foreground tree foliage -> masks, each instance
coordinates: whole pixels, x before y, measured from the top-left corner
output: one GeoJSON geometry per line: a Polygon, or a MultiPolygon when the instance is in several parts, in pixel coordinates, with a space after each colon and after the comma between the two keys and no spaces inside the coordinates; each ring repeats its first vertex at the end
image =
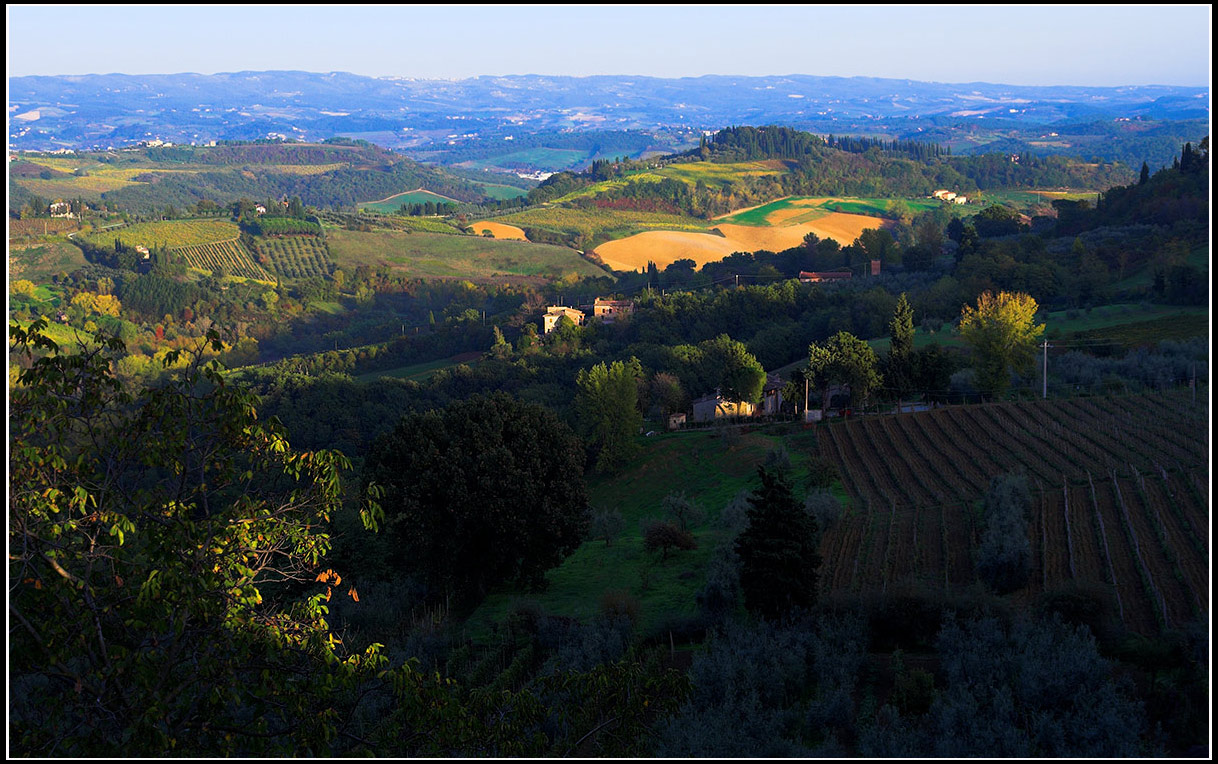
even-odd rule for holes
{"type": "Polygon", "coordinates": [[[383,486],[387,529],[395,569],[425,578],[435,596],[483,594],[489,586],[511,580],[533,588],[543,583],[545,571],[558,564],[581,543],[587,531],[587,499],[583,479],[584,449],[579,439],[549,411],[500,393],[489,396],[475,395],[446,409],[405,416],[393,431],[376,440],[365,466],[365,483],[383,486]]]}
{"type": "MultiPolygon", "coordinates": [[[[383,664],[376,645],[361,655],[343,656],[338,640],[327,630],[325,601],[346,594],[336,573],[321,568],[331,542],[321,529],[339,507],[339,472],[350,465],[338,452],[293,450],[280,428],[257,419],[254,397],[227,386],[216,364],[204,364],[201,346],[178,375],[160,387],[126,392],[110,370],[118,339],[63,355],[36,323],[27,331],[11,326],[11,351],[31,361],[12,392],[10,484],[10,670],[12,751],[23,755],[244,754],[279,751],[318,754],[334,736],[344,694],[383,664]]],[[[374,525],[379,511],[373,505],[362,516],[374,525]]]]}
{"type": "MultiPolygon", "coordinates": [[[[339,507],[339,472],[349,466],[339,453],[293,450],[278,426],[257,419],[255,397],[227,385],[217,365],[203,363],[201,347],[180,374],[156,388],[125,392],[110,370],[117,340],[71,355],[61,354],[37,323],[28,330],[11,327],[11,348],[30,362],[13,391],[10,526],[10,754],[22,756],[261,756],[360,755],[435,756],[643,755],[654,715],[670,713],[685,695],[682,676],[640,656],[552,673],[511,689],[470,687],[420,671],[415,658],[391,668],[378,643],[352,655],[329,629],[327,601],[359,594],[323,561],[331,541],[322,530],[339,507]]],[[[385,517],[371,501],[361,518],[373,528],[385,517]]],[[[494,400],[497,421],[510,419],[511,406],[494,400]]]]}

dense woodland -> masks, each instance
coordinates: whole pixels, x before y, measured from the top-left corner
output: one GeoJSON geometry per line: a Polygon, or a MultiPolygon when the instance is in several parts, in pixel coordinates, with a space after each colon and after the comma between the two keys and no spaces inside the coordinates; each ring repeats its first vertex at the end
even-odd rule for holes
{"type": "MultiPolygon", "coordinates": [[[[668,181],[626,184],[592,203],[641,203],[697,215],[783,194],[925,195],[936,188],[1107,187],[1096,203],[1060,201],[1026,216],[997,204],[960,219],[941,210],[901,215],[891,230],[870,230],[847,246],[812,236],[785,252],[740,253],[698,269],[689,259],[643,273],[559,283],[412,279],[366,265],[264,283],[188,272],[178,252],[154,246],[146,259],[116,230],[112,244],[72,240],[90,263],[43,284],[15,281],[12,287],[11,642],[10,738],[16,755],[771,756],[1144,756],[1189,753],[1208,739],[1205,621],[1147,636],[1126,631],[1104,591],[1047,590],[1030,603],[1009,595],[1026,582],[1026,552],[1003,541],[1024,535],[1035,488],[1020,473],[995,478],[973,508],[983,531],[973,588],[910,588],[818,601],[819,538],[843,513],[840,474],[822,459],[775,449],[713,519],[675,486],[640,530],[645,571],[702,554],[698,594],[655,623],[643,620],[637,595],[618,589],[594,593],[582,619],[545,611],[530,598],[581,545],[622,543],[622,508],[590,503],[592,487],[630,479],[648,429],[718,389],[733,401],[759,401],[766,372],[786,367],[787,401],[802,401],[806,384],[830,409],[879,410],[907,401],[943,404],[1033,398],[1041,390],[1034,365],[987,344],[989,298],[1027,313],[1018,328],[1037,338],[1047,310],[1084,315],[1117,305],[1203,307],[1209,300],[1208,273],[1195,256],[1208,247],[1209,145],[1185,146],[1176,166],[1135,174],[1056,158],[956,157],[925,143],[826,139],[780,128],[727,128],[694,151],[707,161],[786,160],[789,173],[719,188],[668,181]],[[585,303],[611,294],[636,302],[630,321],[539,329],[544,305],[585,303]],[[507,590],[517,599],[509,614],[475,637],[467,621],[490,595],[507,590]],[[801,284],[800,270],[858,269],[847,283],[801,284]],[[70,353],[50,338],[51,327],[91,338],[70,353]],[[407,380],[397,370],[431,362],[435,372],[407,380]],[[698,550],[695,534],[713,526],[715,548],[698,550]],[[882,262],[881,276],[861,276],[872,259],[882,262]]],[[[353,149],[383,164],[310,175],[210,172],[109,193],[105,203],[184,207],[236,222],[251,253],[275,240],[324,239],[333,217],[318,209],[417,187],[477,202],[476,185],[340,142],[299,154],[275,144],[166,151],[161,160],[239,167],[250,161],[331,163],[353,149]],[[250,199],[290,199],[282,215],[256,216],[250,199]]],[[[1154,326],[1101,342],[1047,332],[1062,347],[1047,382],[1057,395],[1157,391],[1209,373],[1207,328],[1154,326]]],[[[629,171],[629,161],[601,162],[585,173],[558,173],[528,196],[533,204],[629,171]]],[[[739,429],[716,429],[723,450],[739,447],[739,429]]],[[[820,435],[780,423],[796,444],[820,435]]]]}

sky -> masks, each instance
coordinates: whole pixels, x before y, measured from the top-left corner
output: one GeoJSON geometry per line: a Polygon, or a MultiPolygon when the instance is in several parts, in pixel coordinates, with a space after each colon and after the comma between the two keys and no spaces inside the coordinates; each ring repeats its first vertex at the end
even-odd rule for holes
{"type": "Polygon", "coordinates": [[[114,73],[134,74],[258,70],[344,71],[362,75],[449,79],[506,74],[588,75],[611,74],[680,77],[708,74],[866,76],[941,82],[985,82],[1022,85],[1210,85],[1211,6],[751,6],[747,8],[692,6],[289,6],[8,6],[7,61],[9,76],[114,73]]]}

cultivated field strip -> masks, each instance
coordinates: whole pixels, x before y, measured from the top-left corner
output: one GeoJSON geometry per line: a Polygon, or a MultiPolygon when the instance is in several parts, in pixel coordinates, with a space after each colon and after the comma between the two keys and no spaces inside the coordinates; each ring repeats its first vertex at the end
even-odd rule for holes
{"type": "Polygon", "coordinates": [[[1146,635],[1208,618],[1209,542],[1207,411],[1186,392],[948,407],[926,412],[842,421],[821,428],[818,439],[821,456],[836,463],[852,505],[823,537],[824,567],[821,584],[823,591],[881,592],[909,583],[951,590],[975,584],[975,551],[982,525],[980,501],[992,478],[1011,472],[1025,472],[1035,495],[1027,526],[1033,569],[1027,589],[1032,594],[1078,585],[1108,592],[1126,627],[1146,635]]]}
{"type": "Polygon", "coordinates": [[[220,270],[227,275],[272,282],[276,280],[257,264],[237,238],[200,245],[179,247],[173,251],[185,258],[189,266],[210,272],[220,270]]]}

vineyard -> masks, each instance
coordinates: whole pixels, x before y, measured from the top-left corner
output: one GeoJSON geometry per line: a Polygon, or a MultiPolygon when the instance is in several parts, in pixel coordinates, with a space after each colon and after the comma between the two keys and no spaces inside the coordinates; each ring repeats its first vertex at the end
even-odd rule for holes
{"type": "Polygon", "coordinates": [[[227,240],[177,248],[173,252],[184,257],[190,267],[212,272],[220,270],[227,275],[264,281],[274,282],[274,277],[267,273],[250,255],[237,238],[227,240]]]}
{"type": "Polygon", "coordinates": [[[256,240],[256,248],[259,262],[270,267],[273,271],[286,278],[328,277],[334,268],[325,240],[317,236],[289,236],[291,237],[261,238],[256,240]]]}
{"type": "Polygon", "coordinates": [[[974,583],[975,550],[983,527],[978,504],[992,476],[1023,471],[1034,491],[1034,505],[1028,526],[1033,571],[1028,588],[1031,595],[1075,584],[1110,591],[1118,615],[1128,628],[1146,635],[1209,617],[1208,409],[1185,392],[954,407],[912,414],[843,421],[821,429],[820,454],[836,463],[852,505],[825,534],[822,551],[825,562],[822,585],[826,591],[885,591],[897,584],[915,582],[949,590],[974,583]]]}
{"type": "Polygon", "coordinates": [[[237,237],[240,232],[237,225],[226,220],[202,219],[142,223],[93,233],[84,238],[89,242],[98,245],[111,245],[117,238],[130,246],[139,245],[150,247],[160,245],[171,249],[194,248],[211,243],[217,243],[237,237]]]}
{"type": "Polygon", "coordinates": [[[77,220],[64,218],[36,218],[38,219],[9,220],[9,238],[19,236],[39,236],[60,234],[77,230],[81,227],[77,220]]]}

